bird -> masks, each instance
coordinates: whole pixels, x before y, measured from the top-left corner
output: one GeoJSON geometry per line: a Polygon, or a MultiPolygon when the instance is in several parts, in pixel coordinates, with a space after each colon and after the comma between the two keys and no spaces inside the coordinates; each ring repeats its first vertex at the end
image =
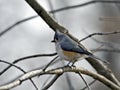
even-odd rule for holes
{"type": "Polygon", "coordinates": [[[78,44],[77,42],[72,39],[67,35],[66,34],[59,31],[55,31],[54,39],[51,41],[55,43],[56,50],[58,55],[60,58],[60,59],[65,60],[66,60],[73,63],[79,60],[81,60],[85,58],[90,57],[96,60],[99,60],[104,62],[105,63],[109,63],[107,61],[99,59],[99,58],[94,55],[93,54],[90,50],[86,49],[82,44],[78,44]]]}

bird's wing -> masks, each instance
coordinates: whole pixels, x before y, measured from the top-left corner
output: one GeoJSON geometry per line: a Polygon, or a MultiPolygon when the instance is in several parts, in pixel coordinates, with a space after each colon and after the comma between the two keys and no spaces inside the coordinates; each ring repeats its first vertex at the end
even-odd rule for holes
{"type": "Polygon", "coordinates": [[[105,63],[109,64],[110,63],[105,60],[102,60],[91,53],[83,48],[84,47],[81,47],[75,44],[70,41],[66,41],[68,40],[64,41],[65,42],[60,44],[62,49],[66,51],[76,52],[80,54],[84,54],[87,55],[92,58],[96,60],[99,60],[105,63]]]}
{"type": "Polygon", "coordinates": [[[65,43],[61,43],[61,48],[66,51],[76,52],[82,54],[90,55],[91,53],[86,50],[85,50],[81,47],[75,44],[70,41],[66,40],[66,41],[63,42],[65,43]]]}

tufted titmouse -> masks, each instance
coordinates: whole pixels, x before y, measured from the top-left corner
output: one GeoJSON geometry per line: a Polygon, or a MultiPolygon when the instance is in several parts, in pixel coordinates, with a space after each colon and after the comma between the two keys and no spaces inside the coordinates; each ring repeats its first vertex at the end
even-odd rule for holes
{"type": "Polygon", "coordinates": [[[89,57],[93,58],[93,59],[102,61],[106,63],[108,61],[104,61],[95,56],[89,51],[81,45],[81,46],[76,42],[70,38],[70,37],[65,34],[58,31],[56,31],[54,36],[54,40],[51,42],[55,42],[56,50],[60,58],[60,59],[65,60],[69,60],[67,61],[73,62],[77,61],[79,58],[82,59],[89,57]]]}

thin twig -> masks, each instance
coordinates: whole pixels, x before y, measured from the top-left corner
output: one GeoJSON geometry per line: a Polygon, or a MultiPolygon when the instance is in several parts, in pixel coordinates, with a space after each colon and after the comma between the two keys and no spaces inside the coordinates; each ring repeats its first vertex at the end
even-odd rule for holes
{"type": "Polygon", "coordinates": [[[100,17],[99,20],[103,21],[114,22],[120,22],[120,17],[100,17]]]}
{"type": "Polygon", "coordinates": [[[43,71],[45,71],[56,59],[60,56],[57,56],[52,60],[44,67],[43,71]]]}
{"type": "MultiPolygon", "coordinates": [[[[42,57],[46,56],[47,57],[56,55],[58,53],[54,53],[50,54],[40,54],[28,56],[17,59],[12,62],[14,64],[18,63],[19,62],[24,60],[29,59],[40,57],[42,57]]],[[[9,65],[9,66],[5,68],[5,69],[0,72],[0,76],[1,75],[11,67],[13,65],[9,65]]]]}
{"type": "MultiPolygon", "coordinates": [[[[60,56],[57,56],[54,58],[46,65],[45,66],[43,69],[44,72],[55,60],[58,60],[56,59],[60,56]]],[[[39,74],[38,77],[40,76],[39,74]]]]}
{"type": "MultiPolygon", "coordinates": [[[[22,68],[18,66],[8,62],[3,60],[0,60],[0,62],[2,62],[12,66],[23,72],[24,74],[28,73],[22,69],[22,68]]],[[[39,90],[34,82],[30,77],[29,79],[35,88],[37,90],[39,90]]]]}
{"type": "MultiPolygon", "coordinates": [[[[99,49],[95,49],[96,52],[100,51],[105,52],[118,53],[120,53],[120,49],[114,49],[116,48],[112,49],[101,48],[99,49]]],[[[93,51],[94,51],[94,50],[93,49],[93,51]]]]}
{"type": "MultiPolygon", "coordinates": [[[[95,42],[99,43],[105,46],[107,46],[107,47],[114,48],[115,50],[117,49],[115,49],[114,45],[117,45],[117,43],[116,42],[113,43],[113,42],[109,42],[109,41],[101,41],[96,39],[96,38],[92,37],[94,36],[97,35],[97,33],[92,33],[92,34],[90,34],[84,30],[89,35],[85,37],[78,42],[81,42],[81,41],[85,40],[91,37],[93,41],[94,40],[95,42]]],[[[113,31],[113,32],[103,32],[100,34],[98,33],[98,35],[100,35],[101,36],[101,34],[103,35],[115,35],[115,34],[120,34],[120,31],[113,31]]],[[[118,45],[119,45],[119,44],[118,45]]]]}
{"type": "Polygon", "coordinates": [[[27,20],[31,20],[37,17],[38,17],[38,15],[34,15],[34,16],[29,17],[18,21],[13,24],[1,32],[0,33],[0,37],[7,33],[9,31],[14,27],[18,25],[23,23],[24,22],[29,21],[27,20]]]}
{"type": "Polygon", "coordinates": [[[48,57],[57,55],[57,53],[53,53],[49,54],[39,54],[26,56],[15,60],[13,63],[16,63],[24,60],[29,59],[40,57],[48,57]]]}
{"type": "MultiPolygon", "coordinates": [[[[93,80],[93,81],[89,83],[89,86],[93,85],[96,81],[97,80],[93,80]]],[[[89,87],[86,86],[80,90],[84,90],[89,87]]]]}
{"type": "Polygon", "coordinates": [[[65,76],[68,84],[68,88],[70,89],[67,90],[75,90],[74,86],[72,85],[72,81],[68,73],[67,72],[65,76]]]}
{"type": "MultiPolygon", "coordinates": [[[[110,52],[111,51],[114,52],[114,51],[118,53],[119,53],[120,49],[119,48],[115,48],[119,46],[119,44],[115,42],[103,41],[97,40],[97,39],[92,37],[92,38],[94,41],[103,45],[110,48],[110,52]]],[[[106,52],[107,50],[108,49],[105,50],[106,52]]],[[[96,50],[97,50],[97,49],[96,48],[96,50]]],[[[108,51],[109,51],[109,50],[108,50],[108,51]]]]}
{"type": "MultiPolygon", "coordinates": [[[[52,81],[57,80],[57,77],[55,77],[59,75],[56,75],[51,82],[46,86],[45,85],[48,81],[50,78],[50,76],[46,81],[46,83],[45,81],[42,87],[44,87],[43,90],[47,90],[45,89],[50,87],[50,83],[52,84],[53,82],[52,81]]],[[[44,72],[51,64],[54,64],[52,63],[56,61],[55,60],[60,56],[57,56],[51,60],[47,65],[43,65],[45,66],[43,69],[44,72]]],[[[40,76],[39,74],[38,77],[40,76]]],[[[41,69],[41,68],[40,67],[40,69],[41,69]]]]}
{"type": "MultiPolygon", "coordinates": [[[[72,86],[72,82],[71,78],[67,72],[65,75],[66,76],[66,80],[68,84],[68,88],[70,89],[67,90],[75,90],[73,84],[72,86]]],[[[65,66],[66,66],[65,62],[62,60],[61,61],[64,67],[65,66]]]]}
{"type": "Polygon", "coordinates": [[[56,17],[54,13],[51,12],[54,10],[52,3],[52,1],[50,0],[48,0],[49,6],[51,11],[48,12],[51,13],[52,13],[53,18],[57,19],[56,18],[56,17]]]}
{"type": "Polygon", "coordinates": [[[47,81],[50,81],[52,76],[50,75],[44,82],[42,86],[40,87],[45,87],[46,84],[50,82],[47,81]]]}
{"type": "Polygon", "coordinates": [[[46,90],[54,84],[54,82],[63,74],[57,74],[59,75],[55,75],[55,76],[46,86],[42,88],[42,90],[46,90]]]}
{"type": "Polygon", "coordinates": [[[113,48],[113,45],[117,44],[115,43],[106,41],[102,41],[98,40],[97,39],[92,37],[93,40],[98,43],[104,45],[108,47],[113,48]]]}
{"type": "Polygon", "coordinates": [[[100,36],[105,35],[118,34],[120,34],[120,31],[115,31],[111,32],[107,32],[99,33],[94,33],[90,34],[84,38],[79,41],[80,42],[91,37],[95,36],[100,35],[100,36]]]}
{"type": "Polygon", "coordinates": [[[112,1],[108,0],[101,1],[103,0],[91,0],[93,1],[89,1],[78,5],[69,6],[65,7],[55,10],[51,11],[51,13],[57,13],[61,11],[72,9],[85,6],[97,3],[120,3],[120,1],[116,0],[112,1]]]}
{"type": "Polygon", "coordinates": [[[79,75],[85,84],[88,89],[89,90],[91,90],[89,85],[82,75],[81,72],[76,73],[79,75]]]}

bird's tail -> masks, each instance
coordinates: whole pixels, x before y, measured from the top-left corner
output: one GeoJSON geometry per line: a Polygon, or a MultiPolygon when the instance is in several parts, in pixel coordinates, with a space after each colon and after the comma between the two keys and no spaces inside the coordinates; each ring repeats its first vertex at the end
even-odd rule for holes
{"type": "Polygon", "coordinates": [[[93,58],[93,59],[101,61],[106,64],[110,64],[107,60],[103,60],[96,56],[92,54],[88,56],[92,58],[93,58]]]}

